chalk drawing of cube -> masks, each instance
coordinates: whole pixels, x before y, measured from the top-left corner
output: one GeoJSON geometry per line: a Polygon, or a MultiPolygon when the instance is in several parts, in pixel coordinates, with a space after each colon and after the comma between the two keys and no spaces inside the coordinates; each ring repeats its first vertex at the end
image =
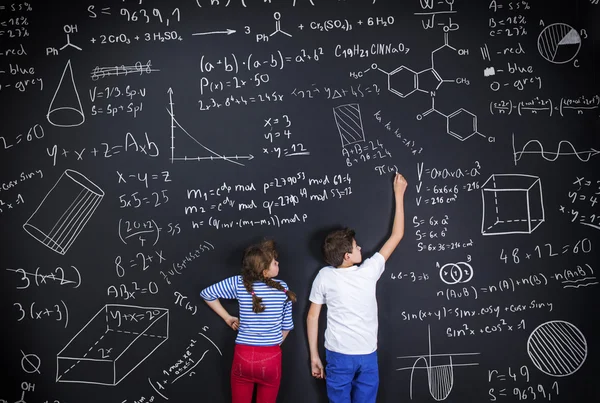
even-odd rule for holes
{"type": "Polygon", "coordinates": [[[541,182],[539,177],[521,174],[492,174],[483,185],[481,191],[483,203],[482,224],[481,230],[483,235],[524,234],[530,234],[544,222],[545,218],[541,182]]]}
{"type": "Polygon", "coordinates": [[[115,304],[107,304],[77,333],[57,355],[57,367],[56,382],[83,383],[114,386],[118,384],[167,340],[169,331],[169,309],[115,304]]]}

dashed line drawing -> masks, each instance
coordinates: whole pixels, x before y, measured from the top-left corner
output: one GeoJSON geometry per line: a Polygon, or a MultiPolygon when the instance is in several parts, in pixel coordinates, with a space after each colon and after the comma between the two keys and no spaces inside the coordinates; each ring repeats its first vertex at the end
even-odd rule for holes
{"type": "Polygon", "coordinates": [[[85,116],[81,102],[74,79],[73,72],[70,59],[68,60],[61,76],[59,83],[50,103],[46,117],[50,124],[59,127],[74,127],[82,125],[85,121],[85,116]],[[64,79],[68,75],[67,81],[64,79]]]}
{"type": "Polygon", "coordinates": [[[349,145],[365,141],[365,136],[360,108],[360,105],[356,103],[340,105],[333,108],[334,117],[340,136],[342,147],[345,147],[349,145]]]}
{"type": "Polygon", "coordinates": [[[116,386],[169,339],[169,310],[164,308],[148,307],[114,304],[106,304],[89,321],[65,346],[57,355],[57,365],[56,382],[79,383],[116,386]]]}
{"type": "Polygon", "coordinates": [[[37,208],[23,225],[24,230],[42,244],[61,255],[65,255],[98,207],[104,196],[104,191],[82,174],[77,171],[66,169],[56,183],[43,199],[37,208]]]}
{"type": "Polygon", "coordinates": [[[527,342],[527,351],[531,360],[538,369],[547,375],[555,377],[563,377],[571,375],[578,371],[586,360],[588,351],[587,342],[582,332],[574,324],[561,320],[552,320],[544,323],[535,328],[530,335],[527,342]]]}
{"type": "Polygon", "coordinates": [[[270,36],[272,36],[276,34],[277,33],[281,33],[289,37],[292,37],[292,35],[286,32],[281,30],[281,14],[280,12],[276,12],[274,13],[275,25],[276,27],[274,32],[269,35],[270,36]]]}
{"type": "Polygon", "coordinates": [[[452,285],[469,282],[473,278],[474,272],[472,267],[469,263],[465,262],[458,262],[456,263],[446,263],[441,267],[439,272],[440,278],[445,284],[452,285]]]}
{"type": "Polygon", "coordinates": [[[449,44],[448,32],[444,32],[444,44],[431,52],[431,63],[429,68],[418,72],[413,70],[408,67],[403,65],[389,72],[379,68],[377,64],[373,63],[370,70],[377,70],[387,75],[387,82],[388,91],[402,98],[405,98],[416,92],[422,92],[430,95],[431,99],[431,109],[417,115],[415,119],[420,120],[434,112],[446,119],[446,133],[463,142],[476,134],[482,137],[487,138],[489,142],[494,142],[495,138],[486,136],[478,131],[478,119],[476,115],[463,108],[459,108],[452,113],[446,114],[437,109],[435,102],[436,93],[444,83],[469,83],[465,78],[446,79],[441,76],[435,66],[435,53],[443,49],[447,48],[461,55],[461,50],[459,50],[449,44]]]}
{"type": "Polygon", "coordinates": [[[454,385],[454,369],[458,367],[471,366],[476,366],[480,364],[472,362],[461,363],[459,362],[461,358],[481,354],[479,353],[461,353],[439,354],[432,354],[430,326],[428,326],[428,354],[404,356],[396,357],[399,359],[416,359],[411,367],[404,367],[396,369],[398,371],[411,370],[410,383],[410,399],[413,400],[413,384],[414,374],[416,369],[426,369],[427,371],[429,394],[437,401],[445,400],[449,396],[454,385]],[[442,365],[433,365],[434,359],[443,361],[442,365]],[[423,360],[423,367],[417,365],[423,360]]]}
{"type": "Polygon", "coordinates": [[[169,107],[167,111],[171,119],[170,123],[171,129],[171,163],[174,163],[175,161],[192,162],[223,160],[238,165],[244,166],[245,165],[239,161],[241,160],[251,160],[255,157],[251,154],[230,156],[221,155],[210,149],[201,143],[180,124],[175,117],[174,108],[174,104],[172,96],[173,92],[172,88],[168,88],[169,100],[169,107]],[[175,157],[175,130],[178,129],[183,132],[186,136],[203,149],[213,155],[203,156],[194,156],[190,157],[186,156],[180,157],[175,157]]]}
{"type": "Polygon", "coordinates": [[[590,150],[584,151],[577,151],[574,145],[568,141],[563,140],[558,143],[557,152],[545,151],[541,142],[537,140],[529,140],[523,147],[521,151],[516,151],[514,137],[514,132],[512,135],[512,141],[513,153],[515,165],[522,158],[523,154],[538,154],[547,161],[553,162],[562,156],[575,156],[582,162],[588,162],[593,157],[599,154],[600,151],[590,147],[590,150]],[[528,150],[529,145],[532,144],[536,145],[540,148],[537,150],[528,150]],[[570,148],[573,151],[561,151],[563,145],[568,149],[570,148]]]}
{"type": "Polygon", "coordinates": [[[545,221],[545,216],[541,180],[536,176],[521,174],[492,174],[481,187],[482,203],[482,224],[481,231],[483,235],[530,234],[545,221]]]}
{"type": "Polygon", "coordinates": [[[579,34],[574,28],[567,24],[561,23],[554,23],[544,28],[540,33],[537,40],[538,50],[541,56],[546,60],[555,64],[562,64],[567,63],[574,59],[579,53],[581,46],[581,38],[579,34]]]}

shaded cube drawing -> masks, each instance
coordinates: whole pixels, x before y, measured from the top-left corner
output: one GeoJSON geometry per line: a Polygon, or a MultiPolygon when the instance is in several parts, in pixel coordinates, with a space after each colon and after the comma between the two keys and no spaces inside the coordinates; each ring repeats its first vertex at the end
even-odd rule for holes
{"type": "Polygon", "coordinates": [[[482,186],[481,191],[483,205],[481,235],[523,234],[531,234],[545,219],[541,182],[539,177],[521,174],[492,174],[482,186]]]}
{"type": "Polygon", "coordinates": [[[118,384],[168,339],[169,327],[169,309],[115,304],[107,304],[75,335],[57,355],[57,367],[56,382],[84,383],[114,386],[118,384]]]}

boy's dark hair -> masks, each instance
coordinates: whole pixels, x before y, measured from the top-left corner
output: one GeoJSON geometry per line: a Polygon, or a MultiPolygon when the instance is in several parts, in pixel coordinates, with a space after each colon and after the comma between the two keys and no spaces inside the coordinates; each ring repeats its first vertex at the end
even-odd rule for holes
{"type": "Polygon", "coordinates": [[[334,267],[340,266],[343,262],[345,253],[352,253],[353,247],[353,241],[355,237],[355,231],[348,228],[345,228],[333,231],[328,234],[325,239],[322,246],[322,251],[325,261],[330,265],[334,267]]]}

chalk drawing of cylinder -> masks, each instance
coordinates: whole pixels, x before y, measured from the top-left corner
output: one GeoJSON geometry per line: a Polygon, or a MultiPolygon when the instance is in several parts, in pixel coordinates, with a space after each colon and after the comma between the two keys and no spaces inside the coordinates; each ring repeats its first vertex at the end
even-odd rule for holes
{"type": "Polygon", "coordinates": [[[79,172],[67,169],[44,198],[38,207],[23,226],[26,232],[38,241],[57,253],[63,255],[67,252],[97,208],[104,196],[104,192],[100,188],[79,172]]]}
{"type": "Polygon", "coordinates": [[[365,137],[359,103],[355,103],[353,104],[347,104],[338,106],[333,108],[334,117],[340,136],[343,147],[360,142],[365,141],[365,137]]]}
{"type": "Polygon", "coordinates": [[[73,72],[70,59],[66,64],[57,88],[50,103],[46,117],[50,124],[59,127],[75,127],[85,123],[85,117],[78,92],[74,81],[73,72]]]}

